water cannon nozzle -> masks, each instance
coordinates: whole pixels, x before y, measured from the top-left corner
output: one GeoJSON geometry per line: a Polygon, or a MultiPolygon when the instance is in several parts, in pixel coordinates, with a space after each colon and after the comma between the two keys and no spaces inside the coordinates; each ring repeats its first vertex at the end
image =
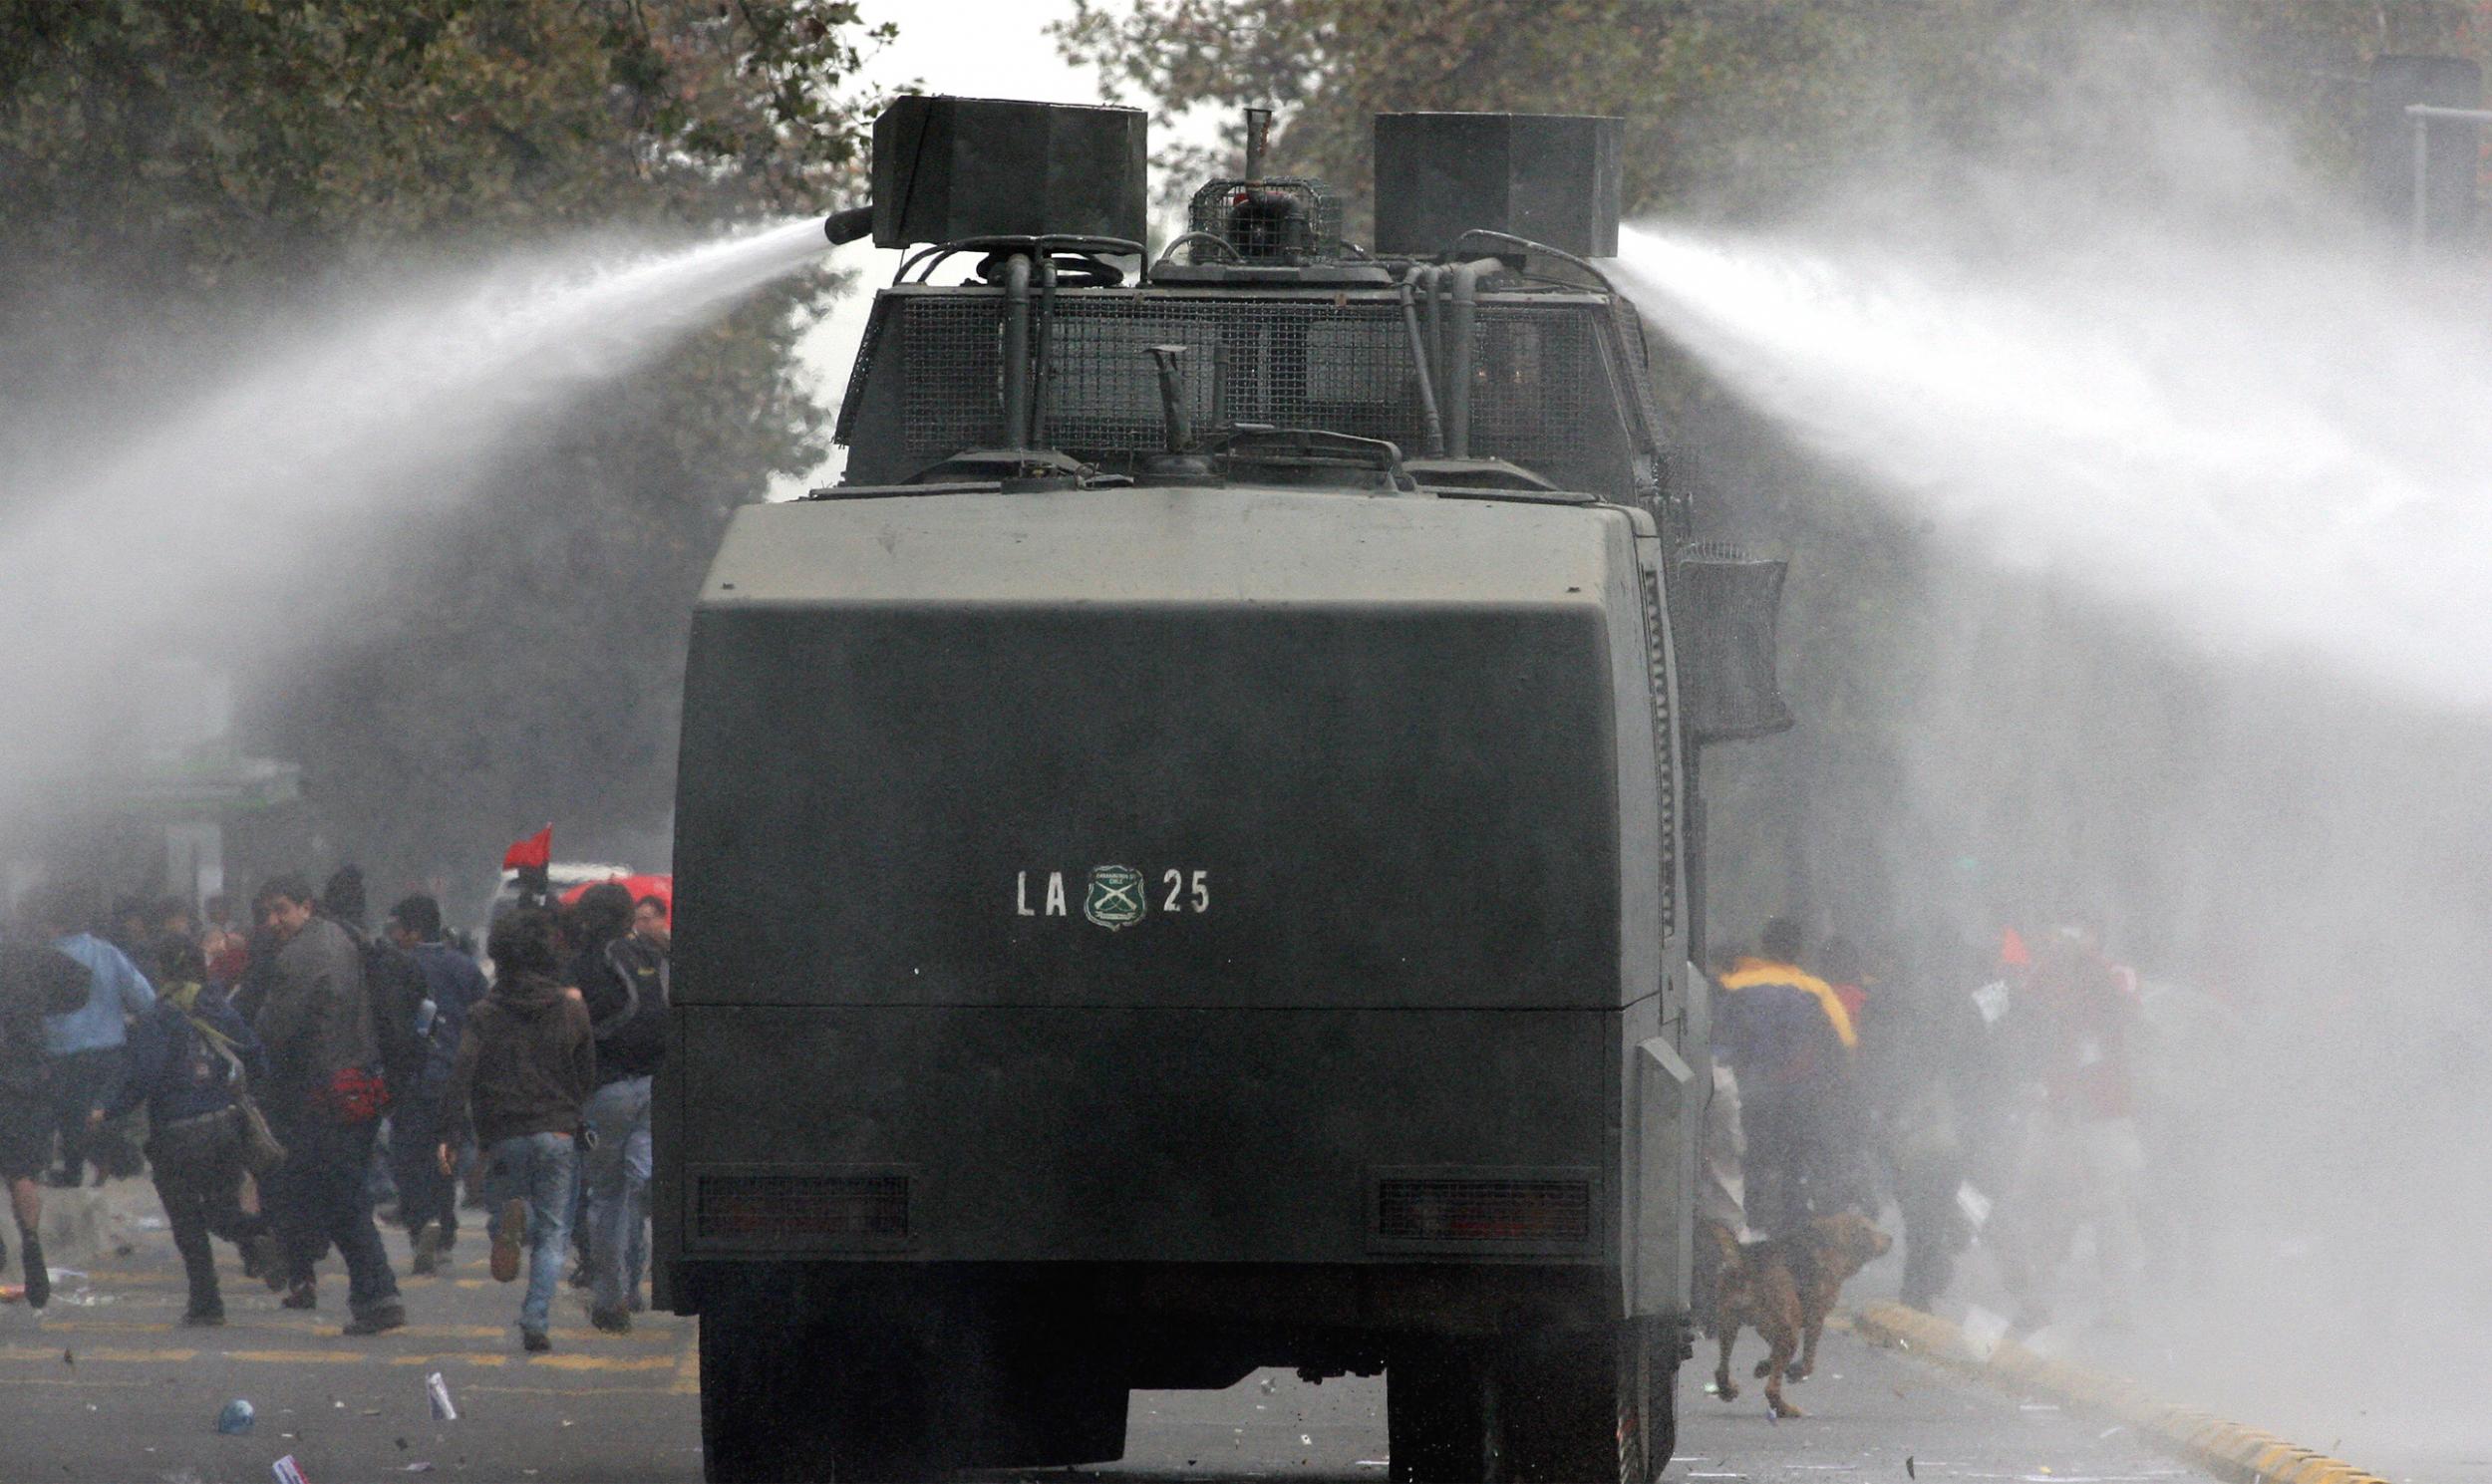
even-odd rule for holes
{"type": "Polygon", "coordinates": [[[824,218],[823,226],[826,239],[833,246],[842,245],[864,238],[873,228],[873,207],[868,204],[832,213],[824,218]]]}

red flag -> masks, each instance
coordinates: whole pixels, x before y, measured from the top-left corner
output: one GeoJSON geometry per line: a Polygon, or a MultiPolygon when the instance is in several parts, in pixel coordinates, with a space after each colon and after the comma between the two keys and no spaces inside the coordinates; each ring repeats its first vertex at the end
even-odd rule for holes
{"type": "Polygon", "coordinates": [[[504,869],[542,869],[550,864],[551,823],[532,835],[515,842],[506,851],[501,864],[504,869]]]}

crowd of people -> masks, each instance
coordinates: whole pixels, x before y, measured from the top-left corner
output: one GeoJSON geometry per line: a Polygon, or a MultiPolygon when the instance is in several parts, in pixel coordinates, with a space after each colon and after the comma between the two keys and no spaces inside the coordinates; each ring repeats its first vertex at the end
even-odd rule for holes
{"type": "Polygon", "coordinates": [[[494,1278],[529,1277],[516,1322],[525,1350],[549,1349],[550,1305],[568,1262],[599,1330],[629,1332],[647,1269],[652,1081],[666,1048],[671,903],[609,881],[558,904],[539,884],[499,908],[481,962],[448,931],[434,895],[408,894],[370,931],[362,875],[350,865],[315,892],[301,875],[277,876],[255,895],[247,923],[227,921],[219,898],[197,919],[187,903],[123,901],[104,914],[86,883],[55,881],[31,891],[0,951],[0,1176],[9,1186],[25,1302],[40,1310],[51,1296],[40,1231],[44,1189],[150,1173],[187,1280],[186,1326],[224,1323],[214,1241],[237,1248],[244,1275],[262,1279],[288,1309],[319,1308],[319,1265],[334,1250],[347,1275],[345,1336],[378,1335],[406,1325],[406,1308],[378,1223],[385,1210],[410,1233],[412,1273],[435,1273],[457,1244],[463,1205],[484,1208],[494,1278]]]}
{"type": "Polygon", "coordinates": [[[2101,1322],[2120,1323],[2141,1273],[2139,1186],[2144,1164],[2137,1115],[2142,1003],[2135,974],[2107,959],[2093,930],[2071,922],[2028,938],[2012,928],[1981,950],[1936,932],[1920,945],[1867,945],[1836,935],[1811,945],[1798,921],[1781,917],[1765,923],[1751,952],[1728,954],[1712,967],[1713,1078],[1700,1216],[1718,1231],[1698,1249],[1789,1238],[1810,1222],[1847,1209],[1878,1217],[1890,1199],[1900,1217],[1904,1250],[1900,1302],[1928,1311],[1950,1286],[1959,1257],[1978,1235],[2016,1306],[2009,1333],[2027,1333],[2050,1323],[2053,1287],[2082,1233],[2090,1234],[2101,1322]]]}
{"type": "MultiPolygon", "coordinates": [[[[669,901],[607,882],[562,905],[538,888],[503,904],[489,927],[483,963],[450,933],[433,895],[408,894],[369,932],[361,873],[345,867],[317,893],[302,876],[278,876],[253,898],[248,924],[225,921],[220,900],[197,921],[186,904],[122,902],[104,914],[79,882],[35,889],[0,952],[0,1178],[8,1183],[28,1304],[50,1299],[39,1231],[43,1189],[150,1172],[188,1282],[187,1325],[223,1323],[214,1241],[222,1241],[293,1310],[320,1306],[318,1266],[334,1250],[347,1273],[345,1335],[379,1335],[407,1322],[376,1212],[386,1210],[409,1232],[413,1274],[435,1273],[459,1241],[463,1208],[483,1207],[495,1279],[528,1279],[516,1321],[525,1349],[548,1349],[551,1305],[567,1264],[598,1329],[628,1332],[647,1270],[653,1082],[667,1045],[669,901]]],[[[1780,918],[1712,966],[1713,1079],[1700,1214],[1719,1244],[1776,1241],[1841,1210],[1901,1215],[1904,1304],[1928,1310],[1949,1287],[1959,1256],[1978,1234],[2017,1305],[2014,1331],[2046,1325],[2054,1281],[2079,1232],[2090,1232],[2105,1318],[2117,1322],[2140,1270],[2139,985],[2077,924],[1975,949],[1939,934],[1909,948],[1830,936],[1812,945],[1796,920],[1780,918]]]]}

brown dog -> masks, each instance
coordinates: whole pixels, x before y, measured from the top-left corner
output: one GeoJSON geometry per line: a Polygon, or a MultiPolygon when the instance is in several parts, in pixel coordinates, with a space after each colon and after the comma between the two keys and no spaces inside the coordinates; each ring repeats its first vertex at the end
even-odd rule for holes
{"type": "Polygon", "coordinates": [[[1704,1225],[1720,1258],[1715,1282],[1713,1326],[1720,1345],[1714,1386],[1722,1401],[1734,1401],[1740,1391],[1729,1375],[1730,1352],[1741,1326],[1753,1327],[1769,1345],[1769,1354],[1755,1366],[1754,1375],[1766,1379],[1765,1400],[1775,1415],[1788,1418],[1802,1414],[1780,1394],[1783,1379],[1802,1380],[1812,1371],[1821,1331],[1844,1283],[1867,1263],[1888,1251],[1892,1240],[1864,1216],[1845,1212],[1815,1219],[1800,1236],[1743,1245],[1725,1228],[1710,1221],[1704,1225]]]}

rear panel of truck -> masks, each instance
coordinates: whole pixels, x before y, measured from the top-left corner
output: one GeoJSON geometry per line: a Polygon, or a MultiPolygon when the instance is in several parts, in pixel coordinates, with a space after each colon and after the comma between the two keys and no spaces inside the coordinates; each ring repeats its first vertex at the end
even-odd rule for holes
{"type": "Polygon", "coordinates": [[[1444,1261],[1620,1267],[1639,1182],[1635,1043],[1658,1033],[1674,882],[1651,697],[1656,670],[1632,517],[1617,508],[1204,487],[829,501],[741,513],[697,616],[681,764],[676,1048],[660,1123],[660,1253],[681,1262],[1402,1265],[1444,1261]]]}

